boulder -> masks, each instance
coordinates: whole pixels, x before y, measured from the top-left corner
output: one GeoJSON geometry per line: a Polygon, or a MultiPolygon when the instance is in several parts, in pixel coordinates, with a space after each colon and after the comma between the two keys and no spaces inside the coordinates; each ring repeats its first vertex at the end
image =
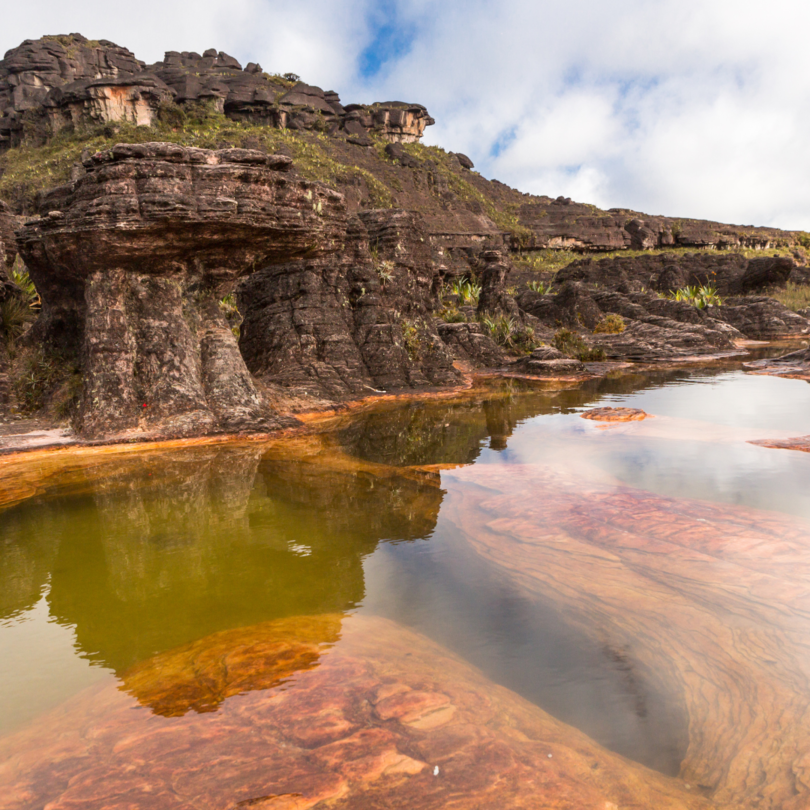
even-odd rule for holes
{"type": "Polygon", "coordinates": [[[84,382],[77,425],[79,434],[88,440],[125,435],[185,435],[270,429],[285,421],[265,408],[241,357],[236,340],[219,306],[220,300],[257,267],[325,251],[345,225],[343,197],[321,185],[289,177],[290,158],[243,149],[203,150],[164,143],[119,144],[84,160],[86,173],[75,183],[55,189],[43,197],[39,218],[27,222],[18,235],[18,246],[42,297],[42,314],[31,331],[43,343],[79,355],[84,382]]]}
{"type": "Polygon", "coordinates": [[[460,165],[464,168],[470,170],[474,169],[474,164],[472,160],[466,155],[462,153],[454,153],[460,165]]]}
{"type": "Polygon", "coordinates": [[[747,267],[740,280],[740,286],[743,293],[749,293],[756,290],[771,289],[780,287],[784,288],[793,271],[797,266],[791,258],[775,256],[771,257],[756,258],[749,261],[747,267]]]}
{"type": "Polygon", "coordinates": [[[503,351],[489,336],[484,333],[480,323],[473,321],[469,322],[449,323],[438,321],[437,326],[439,334],[442,340],[450,349],[457,359],[474,367],[502,367],[506,362],[506,356],[503,351]]]}
{"type": "Polygon", "coordinates": [[[79,34],[42,37],[38,40],[26,40],[19,46],[7,52],[0,64],[0,150],[18,144],[22,136],[24,112],[42,110],[53,90],[82,81],[108,80],[114,84],[125,77],[137,75],[143,72],[145,65],[128,50],[106,40],[91,42],[79,34]]]}
{"type": "Polygon", "coordinates": [[[399,143],[388,143],[385,148],[386,155],[397,162],[404,167],[418,169],[421,165],[420,161],[408,154],[399,143]]]}
{"type": "Polygon", "coordinates": [[[785,337],[796,337],[808,334],[810,330],[810,321],[805,317],[789,309],[774,299],[762,296],[758,297],[747,296],[725,299],[723,306],[711,308],[708,313],[711,318],[733,326],[749,339],[762,340],[769,340],[785,337]]]}

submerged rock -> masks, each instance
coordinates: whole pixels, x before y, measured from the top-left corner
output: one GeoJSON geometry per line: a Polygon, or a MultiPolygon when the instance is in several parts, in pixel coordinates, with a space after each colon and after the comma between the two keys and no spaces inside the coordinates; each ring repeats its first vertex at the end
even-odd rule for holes
{"type": "Polygon", "coordinates": [[[597,421],[616,422],[639,421],[649,418],[649,414],[640,409],[621,407],[602,407],[588,410],[580,414],[581,418],[597,421]]]}
{"type": "Polygon", "coordinates": [[[431,641],[389,621],[376,617],[327,615],[293,618],[216,634],[135,667],[123,680],[121,692],[113,685],[90,690],[22,732],[0,742],[0,787],[9,810],[111,807],[125,801],[128,808],[254,807],[303,809],[318,806],[345,808],[409,807],[430,809],[529,807],[602,810],[607,807],[710,808],[711,804],[677,779],[666,777],[602,749],[589,738],[500,686],[431,641]]]}

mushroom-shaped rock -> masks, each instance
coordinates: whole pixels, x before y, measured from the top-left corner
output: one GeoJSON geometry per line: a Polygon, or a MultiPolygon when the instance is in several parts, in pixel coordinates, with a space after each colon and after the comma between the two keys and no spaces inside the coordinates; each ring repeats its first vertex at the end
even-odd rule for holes
{"type": "Polygon", "coordinates": [[[42,316],[34,328],[40,340],[80,355],[84,382],[77,427],[85,438],[105,438],[123,434],[168,436],[269,429],[283,422],[266,410],[240,354],[235,337],[220,308],[221,299],[233,290],[237,280],[264,266],[326,250],[346,225],[343,197],[321,185],[289,176],[290,158],[243,149],[203,150],[164,143],[120,144],[85,161],[86,173],[73,184],[56,188],[44,197],[39,218],[28,222],[18,233],[18,245],[43,300],[42,316]]]}

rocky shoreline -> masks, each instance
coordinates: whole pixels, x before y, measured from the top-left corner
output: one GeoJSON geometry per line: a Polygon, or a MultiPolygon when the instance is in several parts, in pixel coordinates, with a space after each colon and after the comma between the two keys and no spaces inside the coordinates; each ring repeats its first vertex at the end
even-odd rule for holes
{"type": "MultiPolygon", "coordinates": [[[[477,374],[571,383],[633,364],[699,362],[744,355],[753,341],[801,340],[810,334],[809,311],[794,312],[771,296],[774,292],[810,281],[802,234],[602,211],[563,199],[532,198],[475,174],[469,157],[436,151],[441,165],[416,148],[431,118],[421,105],[342,105],[336,93],[270,74],[219,52],[167,54],[164,62],[148,67],[120,46],[72,35],[25,42],[0,62],[0,186],[9,176],[4,159],[68,138],[80,143],[98,124],[138,135],[167,134],[174,139],[111,143],[108,148],[82,151],[66,182],[31,194],[19,185],[0,207],[0,407],[6,424],[23,415],[48,434],[19,445],[43,442],[111,443],[216,435],[265,434],[301,424],[298,413],[329,410],[368,397],[460,390],[477,374]],[[256,135],[206,148],[182,142],[184,117],[208,103],[207,121],[226,121],[288,138],[275,153],[256,135]],[[306,148],[357,161],[352,172],[311,180],[306,148]],[[546,252],[572,248],[581,252],[553,274],[532,272],[532,262],[546,252]],[[386,206],[380,207],[375,184],[386,184],[386,206]]],[[[749,370],[800,375],[809,368],[806,352],[780,361],[751,363],[749,370]]]]}

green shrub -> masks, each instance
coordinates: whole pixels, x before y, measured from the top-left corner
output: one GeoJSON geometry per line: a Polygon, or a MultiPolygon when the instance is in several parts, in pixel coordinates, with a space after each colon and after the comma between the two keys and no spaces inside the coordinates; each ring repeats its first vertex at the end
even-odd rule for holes
{"type": "Polygon", "coordinates": [[[479,299],[482,286],[478,283],[469,279],[460,279],[453,282],[450,286],[447,292],[452,295],[458,296],[464,304],[477,306],[479,299]]]}
{"type": "Polygon", "coordinates": [[[238,309],[235,293],[230,293],[219,300],[219,308],[224,315],[235,337],[239,338],[240,334],[240,329],[243,318],[238,309]]]}
{"type": "Polygon", "coordinates": [[[455,305],[450,305],[441,309],[438,316],[447,323],[455,323],[466,322],[467,318],[455,305]]]}
{"type": "Polygon", "coordinates": [[[529,352],[538,345],[533,328],[525,325],[516,319],[506,315],[486,316],[481,317],[480,322],[491,338],[500,346],[512,350],[529,352]]]}
{"type": "Polygon", "coordinates": [[[554,347],[567,356],[578,359],[583,362],[592,361],[601,361],[605,359],[605,355],[604,350],[600,347],[589,347],[581,337],[576,333],[566,328],[561,328],[555,334],[553,341],[554,347]]]}
{"type": "Polygon", "coordinates": [[[626,326],[624,319],[620,315],[613,313],[609,313],[596,325],[593,331],[598,334],[617,334],[621,333],[625,330],[626,326]]]}

